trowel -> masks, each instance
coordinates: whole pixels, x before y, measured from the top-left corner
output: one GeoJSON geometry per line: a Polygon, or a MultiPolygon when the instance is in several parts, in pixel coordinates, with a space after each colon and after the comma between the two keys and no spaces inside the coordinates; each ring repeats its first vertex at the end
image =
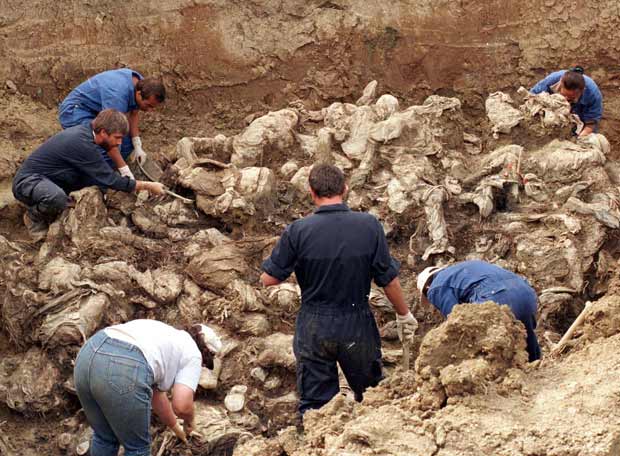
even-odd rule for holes
{"type": "MultiPolygon", "coordinates": [[[[152,160],[147,156],[141,164],[140,161],[136,160],[139,168],[144,175],[150,180],[154,182],[159,182],[159,180],[163,174],[163,170],[159,166],[154,160],[152,160]]],[[[182,196],[164,187],[165,193],[178,199],[182,201],[187,204],[192,204],[196,201],[182,196]]]]}

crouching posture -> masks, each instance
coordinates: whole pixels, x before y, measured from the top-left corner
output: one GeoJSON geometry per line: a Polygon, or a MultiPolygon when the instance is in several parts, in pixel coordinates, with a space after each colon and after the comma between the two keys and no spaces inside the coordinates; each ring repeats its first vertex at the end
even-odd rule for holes
{"type": "Polygon", "coordinates": [[[276,285],[285,280],[294,271],[302,292],[301,310],[297,317],[294,341],[294,352],[297,363],[297,385],[300,398],[299,411],[303,414],[307,409],[319,408],[331,400],[339,391],[337,363],[340,366],[357,401],[361,401],[366,387],[377,385],[382,378],[381,343],[376,323],[368,302],[371,281],[384,288],[396,311],[399,327],[405,338],[412,338],[417,322],[406,305],[398,277],[400,264],[391,257],[382,226],[373,215],[351,211],[342,201],[347,189],[343,173],[334,166],[319,163],[313,167],[309,177],[310,194],[317,208],[314,214],[294,222],[286,228],[270,257],[263,264],[262,283],[266,286],[276,285]]]}
{"type": "Polygon", "coordinates": [[[541,358],[541,352],[535,332],[537,307],[537,296],[535,292],[526,280],[520,276],[495,265],[481,261],[474,260],[461,262],[447,267],[430,267],[423,270],[418,276],[417,285],[418,289],[422,295],[422,300],[432,303],[446,318],[450,313],[455,305],[463,303],[482,303],[490,300],[501,305],[509,305],[516,319],[524,324],[527,336],[527,349],[530,362],[541,358]]]}
{"type": "Polygon", "coordinates": [[[149,432],[151,409],[183,441],[192,430],[194,414],[194,394],[198,384],[203,364],[209,368],[213,368],[213,353],[209,343],[209,328],[202,325],[193,325],[187,333],[155,320],[136,320],[106,328],[91,337],[81,349],[75,362],[74,377],[77,394],[88,421],[94,432],[90,448],[90,456],[116,456],[120,445],[124,446],[126,456],[137,456],[150,455],[151,438],[149,432]],[[177,423],[177,417],[183,420],[183,429],[177,423]],[[172,390],[172,402],[167,395],[168,390],[172,390]]]}
{"type": "Polygon", "coordinates": [[[53,136],[34,151],[23,163],[15,175],[12,188],[15,198],[25,204],[28,209],[27,224],[32,235],[37,240],[44,236],[48,227],[67,206],[69,201],[68,193],[90,186],[97,186],[103,189],[109,188],[126,192],[145,190],[155,194],[165,194],[162,184],[154,182],[140,181],[118,175],[105,163],[102,154],[118,146],[129,129],[126,116],[112,109],[102,111],[91,123],[78,125],[67,129],[53,136]]]}

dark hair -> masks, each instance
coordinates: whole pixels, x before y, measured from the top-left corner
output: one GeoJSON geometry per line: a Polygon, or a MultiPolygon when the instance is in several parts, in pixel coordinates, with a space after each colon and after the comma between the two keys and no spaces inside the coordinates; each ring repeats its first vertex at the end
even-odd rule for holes
{"type": "Polygon", "coordinates": [[[198,323],[189,327],[187,331],[191,336],[197,345],[202,355],[203,365],[209,369],[213,369],[214,365],[213,362],[214,356],[213,354],[206,345],[201,334],[202,328],[198,323]]]}
{"type": "Polygon", "coordinates": [[[160,103],[164,103],[166,96],[166,92],[165,87],[162,81],[155,78],[150,77],[138,81],[136,85],[136,91],[141,92],[142,98],[146,100],[155,95],[156,100],[160,103]]]}
{"type": "Polygon", "coordinates": [[[565,89],[570,90],[582,90],[585,88],[584,69],[579,66],[575,66],[565,72],[562,78],[562,84],[565,89]]]}
{"type": "Polygon", "coordinates": [[[320,163],[313,166],[309,176],[309,184],[311,188],[318,197],[330,197],[343,195],[345,188],[345,178],[343,172],[338,168],[336,166],[324,163],[320,163]]]}
{"type": "Polygon", "coordinates": [[[116,133],[121,133],[124,137],[129,131],[129,127],[127,119],[125,115],[114,109],[105,109],[98,114],[91,124],[94,132],[99,134],[103,129],[109,135],[116,133]]]}

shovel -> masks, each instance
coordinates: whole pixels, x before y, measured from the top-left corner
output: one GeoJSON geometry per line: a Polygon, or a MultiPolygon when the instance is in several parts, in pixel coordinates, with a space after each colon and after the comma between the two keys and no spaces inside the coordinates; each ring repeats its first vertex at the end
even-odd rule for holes
{"type": "Polygon", "coordinates": [[[402,366],[403,370],[409,370],[410,366],[410,352],[409,341],[404,337],[403,330],[402,326],[398,326],[397,330],[399,338],[402,342],[403,355],[402,356],[402,366]]]}
{"type": "Polygon", "coordinates": [[[551,354],[554,355],[559,353],[566,343],[573,335],[575,331],[583,322],[590,310],[591,305],[592,305],[590,301],[586,301],[584,308],[580,314],[575,320],[561,339],[551,350],[551,354]]]}
{"type": "MultiPolygon", "coordinates": [[[[142,164],[137,159],[136,161],[141,172],[150,180],[154,182],[159,182],[159,180],[163,174],[163,172],[157,163],[147,157],[142,164]]],[[[164,187],[165,193],[178,199],[182,201],[187,204],[193,204],[194,200],[184,197],[176,193],[171,191],[164,187]]]]}

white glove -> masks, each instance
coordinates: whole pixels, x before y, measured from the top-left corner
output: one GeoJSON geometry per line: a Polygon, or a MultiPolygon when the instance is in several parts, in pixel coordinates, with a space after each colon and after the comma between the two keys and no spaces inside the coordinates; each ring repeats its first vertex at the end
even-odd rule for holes
{"type": "Polygon", "coordinates": [[[201,323],[201,335],[207,347],[213,354],[217,354],[222,348],[222,342],[213,329],[201,323]]]}
{"type": "Polygon", "coordinates": [[[411,343],[413,340],[416,331],[418,327],[418,323],[414,316],[409,312],[405,315],[396,314],[397,328],[398,335],[401,342],[407,341],[411,343]]]}
{"type": "Polygon", "coordinates": [[[137,160],[139,164],[144,164],[143,163],[146,159],[147,155],[145,151],[142,149],[142,145],[141,138],[138,136],[134,136],[136,137],[132,137],[132,143],[134,147],[133,156],[135,161],[136,160],[137,160]]]}
{"type": "Polygon", "coordinates": [[[129,177],[130,179],[135,180],[135,178],[129,167],[127,165],[120,168],[118,168],[118,170],[121,176],[125,177],[129,177]]]}

